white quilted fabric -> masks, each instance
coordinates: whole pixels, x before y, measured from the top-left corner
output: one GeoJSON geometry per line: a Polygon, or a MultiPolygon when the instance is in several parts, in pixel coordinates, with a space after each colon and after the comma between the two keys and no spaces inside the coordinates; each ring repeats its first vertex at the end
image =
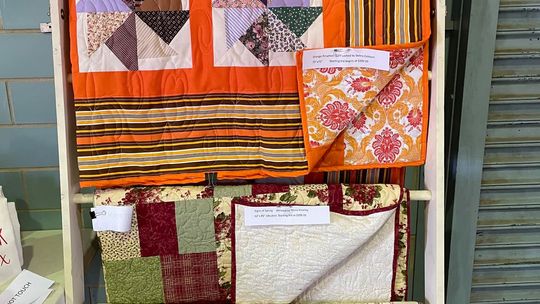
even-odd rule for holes
{"type": "Polygon", "coordinates": [[[367,216],[347,216],[331,212],[331,225],[244,227],[244,206],[236,205],[235,231],[236,245],[236,303],[289,303],[296,300],[303,302],[381,302],[390,300],[392,273],[395,210],[377,213],[367,216]]]}
{"type": "Polygon", "coordinates": [[[395,211],[393,211],[391,216],[384,226],[366,243],[357,250],[349,257],[333,269],[309,288],[303,295],[299,297],[299,303],[341,302],[342,303],[390,300],[393,269],[394,243],[395,238],[394,233],[395,224],[394,217],[395,211]]]}

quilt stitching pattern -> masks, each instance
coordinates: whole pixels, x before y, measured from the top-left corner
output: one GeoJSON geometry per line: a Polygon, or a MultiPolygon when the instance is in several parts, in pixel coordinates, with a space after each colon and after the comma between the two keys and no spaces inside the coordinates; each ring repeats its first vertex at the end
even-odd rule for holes
{"type": "Polygon", "coordinates": [[[159,257],[146,257],[133,259],[117,261],[104,261],[104,273],[107,278],[106,287],[109,303],[163,303],[163,281],[161,273],[161,263],[159,257]]]}
{"type": "Polygon", "coordinates": [[[183,4],[187,0],[140,0],[136,1],[106,0],[79,0],[76,5],[78,24],[78,43],[79,63],[81,72],[100,71],[122,71],[155,70],[170,68],[191,68],[191,47],[189,23],[189,5],[183,4]],[[165,63],[162,59],[166,59],[172,63],[165,63]]]}
{"type": "Polygon", "coordinates": [[[202,200],[185,201],[176,203],[176,220],[178,239],[178,247],[180,254],[208,252],[215,251],[214,225],[213,208],[213,199],[200,199],[202,200]]]}

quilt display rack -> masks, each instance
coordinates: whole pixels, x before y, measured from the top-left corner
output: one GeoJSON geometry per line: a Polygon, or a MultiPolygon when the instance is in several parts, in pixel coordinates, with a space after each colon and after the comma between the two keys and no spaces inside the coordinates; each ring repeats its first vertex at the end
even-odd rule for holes
{"type": "MultiPolygon", "coordinates": [[[[94,194],[81,193],[80,185],[81,181],[77,159],[77,153],[75,101],[73,96],[70,57],[69,0],[50,0],[50,7],[56,100],[61,196],[65,292],[66,303],[83,303],[85,298],[84,265],[85,246],[88,242],[82,237],[87,234],[81,223],[81,205],[93,203],[94,194]]],[[[424,167],[424,190],[410,190],[410,201],[426,201],[425,212],[426,216],[425,231],[424,270],[425,276],[425,298],[423,302],[431,304],[444,303],[444,132],[444,101],[445,21],[446,7],[445,0],[433,0],[431,4],[431,39],[429,43],[431,58],[429,64],[429,89],[430,93],[429,124],[427,131],[427,154],[424,167]]],[[[368,2],[389,5],[400,1],[395,0],[373,0],[368,2]]],[[[310,2],[324,3],[329,0],[314,1],[310,2]]]]}

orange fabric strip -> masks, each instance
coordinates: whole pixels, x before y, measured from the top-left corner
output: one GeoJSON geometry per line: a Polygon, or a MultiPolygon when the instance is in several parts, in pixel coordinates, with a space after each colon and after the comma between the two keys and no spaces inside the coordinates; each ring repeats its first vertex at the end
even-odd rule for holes
{"type": "Polygon", "coordinates": [[[383,7],[383,1],[385,0],[376,0],[375,5],[375,28],[376,44],[378,45],[382,45],[383,43],[383,30],[384,32],[383,23],[383,12],[384,14],[383,7]]]}

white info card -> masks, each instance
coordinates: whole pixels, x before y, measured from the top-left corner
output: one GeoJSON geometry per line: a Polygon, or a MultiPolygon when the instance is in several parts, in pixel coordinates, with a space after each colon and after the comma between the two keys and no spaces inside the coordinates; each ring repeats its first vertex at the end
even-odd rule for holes
{"type": "Polygon", "coordinates": [[[327,48],[325,49],[306,50],[303,54],[303,69],[330,68],[370,68],[387,71],[390,71],[390,52],[372,49],[352,48],[327,48]]]}
{"type": "Polygon", "coordinates": [[[330,211],[329,206],[271,206],[267,207],[244,207],[245,226],[251,226],[296,225],[325,225],[330,224],[330,211]]]}

